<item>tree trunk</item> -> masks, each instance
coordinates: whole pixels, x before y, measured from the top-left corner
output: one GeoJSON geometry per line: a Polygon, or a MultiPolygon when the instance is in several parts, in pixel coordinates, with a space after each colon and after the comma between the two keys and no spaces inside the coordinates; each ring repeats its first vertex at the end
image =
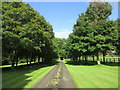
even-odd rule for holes
{"type": "Polygon", "coordinates": [[[75,61],[77,62],[78,61],[78,57],[75,57],[75,61]]]}
{"type": "Polygon", "coordinates": [[[95,60],[94,55],[92,57],[93,59],[93,63],[95,60]]]}
{"type": "Polygon", "coordinates": [[[31,57],[30,62],[30,66],[33,59],[31,57]]]}
{"type": "Polygon", "coordinates": [[[40,63],[40,55],[38,58],[38,63],[40,63]]]}
{"type": "Polygon", "coordinates": [[[27,64],[28,66],[28,56],[26,59],[27,64]]]}
{"type": "Polygon", "coordinates": [[[88,64],[87,60],[87,56],[85,56],[85,64],[88,64]]]}
{"type": "Polygon", "coordinates": [[[115,64],[115,60],[114,58],[114,62],[115,64]]]}
{"type": "Polygon", "coordinates": [[[74,58],[73,56],[73,60],[74,62],[74,58]]]}
{"type": "Polygon", "coordinates": [[[118,58],[118,62],[120,65],[120,58],[118,58]]]}
{"type": "Polygon", "coordinates": [[[14,69],[15,62],[12,60],[12,69],[14,69]]]}
{"type": "Polygon", "coordinates": [[[36,58],[34,58],[34,64],[36,62],[36,58]]]}
{"type": "Polygon", "coordinates": [[[17,52],[13,51],[12,62],[12,69],[14,69],[15,61],[15,53],[17,52]]]}
{"type": "Polygon", "coordinates": [[[82,62],[84,60],[84,56],[82,56],[82,62]]]}
{"type": "Polygon", "coordinates": [[[97,57],[97,61],[99,61],[99,55],[95,56],[97,57]]]}
{"type": "Polygon", "coordinates": [[[16,67],[18,64],[18,58],[16,58],[16,67]]]}
{"type": "Polygon", "coordinates": [[[103,61],[105,64],[105,52],[103,52],[103,61]]]}
{"type": "Polygon", "coordinates": [[[81,60],[81,56],[79,56],[79,63],[81,60]]]}
{"type": "Polygon", "coordinates": [[[99,58],[99,54],[97,54],[97,64],[100,65],[101,64],[99,58]]]}
{"type": "Polygon", "coordinates": [[[44,58],[42,56],[42,62],[44,62],[44,58]]]}

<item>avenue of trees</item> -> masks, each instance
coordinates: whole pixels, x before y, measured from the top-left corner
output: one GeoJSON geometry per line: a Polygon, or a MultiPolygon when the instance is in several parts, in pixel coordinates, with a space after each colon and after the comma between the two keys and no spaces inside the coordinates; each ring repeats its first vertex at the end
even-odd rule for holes
{"type": "Polygon", "coordinates": [[[112,6],[107,2],[93,2],[89,4],[89,6],[85,12],[85,13],[80,14],[73,28],[73,33],[70,34],[68,39],[67,42],[66,49],[69,53],[69,57],[73,58],[73,60],[80,60],[81,58],[80,59],[81,55],[86,62],[87,62],[87,58],[88,56],[92,56],[94,61],[94,56],[96,56],[98,61],[99,59],[99,54],[102,53],[103,55],[103,60],[105,63],[105,56],[107,51],[109,50],[114,51],[114,50],[117,51],[119,47],[118,44],[119,44],[118,33],[118,23],[117,19],[116,21],[109,20],[108,17],[111,15],[112,11],[112,6]]]}
{"type": "Polygon", "coordinates": [[[89,6],[85,12],[80,15],[79,16],[73,28],[73,32],[69,35],[68,39],[55,38],[54,35],[53,29],[51,24],[45,20],[46,19],[42,16],[29,5],[22,2],[3,2],[2,5],[2,62],[3,64],[7,64],[7,63],[12,65],[13,68],[16,65],[22,60],[28,64],[31,64],[31,62],[43,62],[48,63],[55,60],[55,59],[63,57],[64,58],[71,58],[74,60],[80,60],[81,58],[85,60],[87,64],[88,56],[92,56],[94,61],[96,55],[98,61],[99,60],[99,54],[102,53],[103,55],[103,60],[105,63],[105,56],[107,51],[115,51],[120,52],[119,34],[118,25],[120,25],[118,21],[120,21],[120,20],[110,20],[108,17],[111,15],[112,11],[112,6],[107,2],[93,2],[89,4],[89,6]]]}
{"type": "Polygon", "coordinates": [[[47,22],[43,16],[39,15],[39,13],[34,10],[29,4],[26,4],[22,2],[3,2],[2,5],[2,43],[2,60],[3,64],[7,62],[11,62],[13,68],[16,63],[16,67],[18,63],[21,59],[22,59],[26,60],[27,64],[30,63],[30,65],[32,61],[36,62],[36,59],[39,63],[41,59],[43,63],[44,62],[50,62],[55,59],[57,58],[57,54],[55,48],[53,44],[54,35],[52,25],[51,25],[47,22]]]}

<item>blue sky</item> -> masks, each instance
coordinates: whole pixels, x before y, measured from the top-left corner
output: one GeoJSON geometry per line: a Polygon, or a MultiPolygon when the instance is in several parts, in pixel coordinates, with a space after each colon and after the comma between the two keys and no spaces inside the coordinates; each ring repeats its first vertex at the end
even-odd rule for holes
{"type": "MultiPolygon", "coordinates": [[[[87,2],[26,2],[28,3],[32,6],[31,7],[35,8],[33,9],[40,13],[40,15],[44,16],[47,21],[53,26],[53,30],[55,34],[55,37],[63,38],[67,38],[70,33],[72,33],[73,26],[78,17],[78,15],[86,11],[86,10],[89,5],[89,3],[87,2]]],[[[110,2],[110,3],[112,6],[113,7],[112,14],[109,18],[113,20],[117,19],[118,17],[118,3],[116,2],[110,2]]]]}

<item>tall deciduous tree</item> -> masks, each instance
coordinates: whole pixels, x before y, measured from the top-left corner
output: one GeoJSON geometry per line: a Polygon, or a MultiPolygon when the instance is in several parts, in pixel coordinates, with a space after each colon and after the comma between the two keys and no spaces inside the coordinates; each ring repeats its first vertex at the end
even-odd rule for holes
{"type": "Polygon", "coordinates": [[[54,35],[52,25],[51,25],[45,20],[43,16],[42,16],[31,7],[30,6],[29,4],[25,4],[22,2],[3,2],[2,7],[2,21],[3,39],[3,56],[4,58],[8,57],[10,58],[12,62],[12,66],[14,67],[15,61],[17,66],[17,64],[19,59],[23,58],[27,58],[26,59],[28,65],[28,61],[34,61],[35,63],[36,59],[37,57],[38,59],[38,63],[40,60],[40,58],[44,58],[45,61],[53,61],[51,60],[55,58],[56,52],[54,52],[54,47],[52,41],[52,40],[54,37],[54,35]]]}
{"type": "Polygon", "coordinates": [[[105,2],[91,2],[85,13],[83,13],[80,15],[79,16],[76,22],[76,23],[73,28],[73,32],[69,37],[68,42],[70,54],[73,56],[71,57],[76,57],[76,58],[80,56],[80,55],[85,56],[85,60],[87,63],[87,56],[90,55],[96,55],[98,60],[99,60],[99,53],[102,52],[103,54],[103,60],[105,60],[106,51],[111,50],[115,50],[116,48],[115,44],[118,38],[118,32],[115,21],[108,20],[108,16],[110,15],[112,10],[112,6],[109,3],[105,2]]]}

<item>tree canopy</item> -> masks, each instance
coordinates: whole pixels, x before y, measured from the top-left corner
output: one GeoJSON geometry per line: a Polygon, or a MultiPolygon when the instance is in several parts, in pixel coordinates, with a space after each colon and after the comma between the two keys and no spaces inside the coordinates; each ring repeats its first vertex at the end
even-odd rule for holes
{"type": "Polygon", "coordinates": [[[27,64],[32,62],[32,61],[36,62],[36,60],[47,63],[52,61],[59,57],[67,58],[71,58],[74,60],[76,60],[82,56],[86,62],[87,64],[87,57],[90,56],[97,56],[97,60],[99,60],[99,54],[102,53],[103,55],[103,60],[105,60],[105,56],[107,51],[111,50],[115,50],[120,53],[119,48],[119,36],[118,32],[119,28],[118,27],[119,23],[119,19],[114,21],[109,19],[110,14],[111,16],[112,10],[112,6],[107,2],[93,2],[89,3],[89,6],[86,11],[79,15],[77,20],[73,27],[73,33],[70,34],[68,39],[55,38],[54,35],[53,28],[51,24],[45,20],[44,16],[42,16],[29,5],[22,2],[3,2],[2,5],[2,29],[3,33],[2,38],[3,44],[2,42],[3,56],[3,62],[9,62],[13,66],[23,59],[26,60],[27,64]]]}
{"type": "Polygon", "coordinates": [[[36,58],[39,58],[38,62],[39,60],[40,62],[40,58],[44,58],[42,60],[45,62],[49,62],[56,58],[57,57],[56,51],[55,53],[54,48],[52,40],[54,38],[54,34],[52,26],[49,22],[47,22],[43,16],[42,16],[37,12],[28,4],[26,4],[22,2],[3,2],[2,5],[2,22],[3,38],[2,36],[3,44],[3,60],[6,60],[11,59],[11,60],[13,67],[16,61],[16,63],[22,58],[26,58],[27,62],[27,64],[29,60],[30,62],[34,60],[35,62],[36,58]]]}
{"type": "MultiPolygon", "coordinates": [[[[69,55],[74,58],[76,59],[81,56],[85,56],[85,60],[87,61],[87,56],[92,55],[96,55],[99,61],[99,53],[103,53],[103,56],[105,56],[107,51],[110,50],[116,50],[116,46],[115,43],[117,42],[118,38],[118,32],[117,23],[114,21],[108,19],[108,16],[111,15],[112,10],[112,6],[107,2],[91,2],[89,5],[89,6],[85,12],[80,15],[79,16],[73,28],[73,33],[69,35],[68,41],[67,45],[68,44],[69,55]]],[[[104,57],[103,58],[104,60],[104,57]]]]}

